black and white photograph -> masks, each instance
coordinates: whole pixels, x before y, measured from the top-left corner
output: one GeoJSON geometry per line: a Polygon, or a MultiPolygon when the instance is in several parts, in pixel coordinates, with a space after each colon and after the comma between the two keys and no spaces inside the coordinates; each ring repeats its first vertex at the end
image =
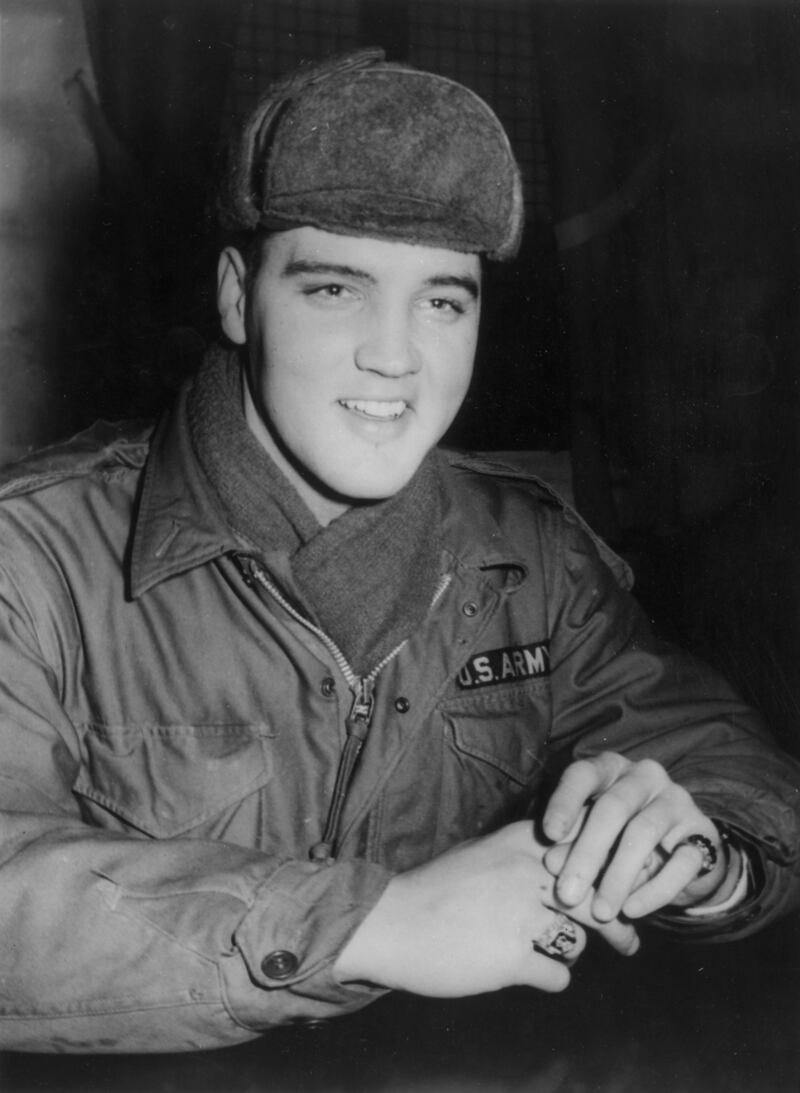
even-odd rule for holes
{"type": "Polygon", "coordinates": [[[800,1],[790,0],[0,0],[0,1093],[799,1093],[800,1081],[800,1]]]}

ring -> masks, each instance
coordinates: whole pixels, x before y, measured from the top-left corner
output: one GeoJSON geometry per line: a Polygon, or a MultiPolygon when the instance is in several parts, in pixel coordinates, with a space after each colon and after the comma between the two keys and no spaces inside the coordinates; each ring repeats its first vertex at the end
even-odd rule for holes
{"type": "Polygon", "coordinates": [[[550,957],[565,960],[571,956],[573,951],[578,945],[578,935],[574,924],[564,913],[558,913],[550,926],[540,938],[531,942],[534,950],[550,957]]]}
{"type": "Polygon", "coordinates": [[[701,877],[707,875],[716,865],[718,858],[718,851],[711,839],[701,834],[693,834],[688,836],[674,847],[673,854],[682,847],[688,846],[700,851],[702,856],[702,863],[697,875],[701,877]]]}

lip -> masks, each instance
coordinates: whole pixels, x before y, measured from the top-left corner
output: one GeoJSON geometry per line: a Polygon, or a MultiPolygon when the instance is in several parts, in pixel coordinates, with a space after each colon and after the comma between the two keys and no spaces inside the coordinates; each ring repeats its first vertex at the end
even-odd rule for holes
{"type": "Polygon", "coordinates": [[[378,423],[389,423],[399,420],[408,408],[408,402],[403,399],[378,399],[356,398],[345,398],[339,400],[339,404],[346,410],[365,420],[378,423]]]}

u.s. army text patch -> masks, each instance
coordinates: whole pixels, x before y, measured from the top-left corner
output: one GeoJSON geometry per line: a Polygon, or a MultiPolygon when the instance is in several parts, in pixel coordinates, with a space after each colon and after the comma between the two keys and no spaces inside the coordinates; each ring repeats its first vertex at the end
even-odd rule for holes
{"type": "Polygon", "coordinates": [[[463,667],[458,674],[456,682],[459,689],[473,689],[491,685],[547,675],[550,669],[548,642],[539,642],[484,651],[473,656],[463,667]]]}

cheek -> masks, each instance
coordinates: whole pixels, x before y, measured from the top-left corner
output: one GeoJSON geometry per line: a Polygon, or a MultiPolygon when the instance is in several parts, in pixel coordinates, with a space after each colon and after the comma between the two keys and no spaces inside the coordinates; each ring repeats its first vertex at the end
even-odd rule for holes
{"type": "Polygon", "coordinates": [[[314,354],[307,352],[301,339],[288,323],[276,322],[262,329],[252,343],[251,372],[256,381],[256,386],[271,416],[280,413],[286,405],[294,401],[293,394],[314,387],[314,376],[309,373],[313,366],[314,354]]]}
{"type": "Polygon", "coordinates": [[[248,337],[252,351],[259,359],[258,366],[264,372],[279,373],[291,362],[297,362],[308,358],[313,359],[313,331],[295,313],[295,309],[285,304],[281,307],[273,303],[254,309],[251,328],[248,337]]]}
{"type": "Polygon", "coordinates": [[[438,385],[444,402],[460,404],[467,392],[472,376],[475,351],[475,339],[466,339],[448,347],[448,351],[441,358],[442,362],[438,372],[438,385]]]}
{"type": "Polygon", "coordinates": [[[262,385],[262,394],[267,415],[285,439],[303,429],[304,420],[308,415],[308,399],[306,385],[288,369],[275,369],[267,368],[263,374],[262,385]]]}

